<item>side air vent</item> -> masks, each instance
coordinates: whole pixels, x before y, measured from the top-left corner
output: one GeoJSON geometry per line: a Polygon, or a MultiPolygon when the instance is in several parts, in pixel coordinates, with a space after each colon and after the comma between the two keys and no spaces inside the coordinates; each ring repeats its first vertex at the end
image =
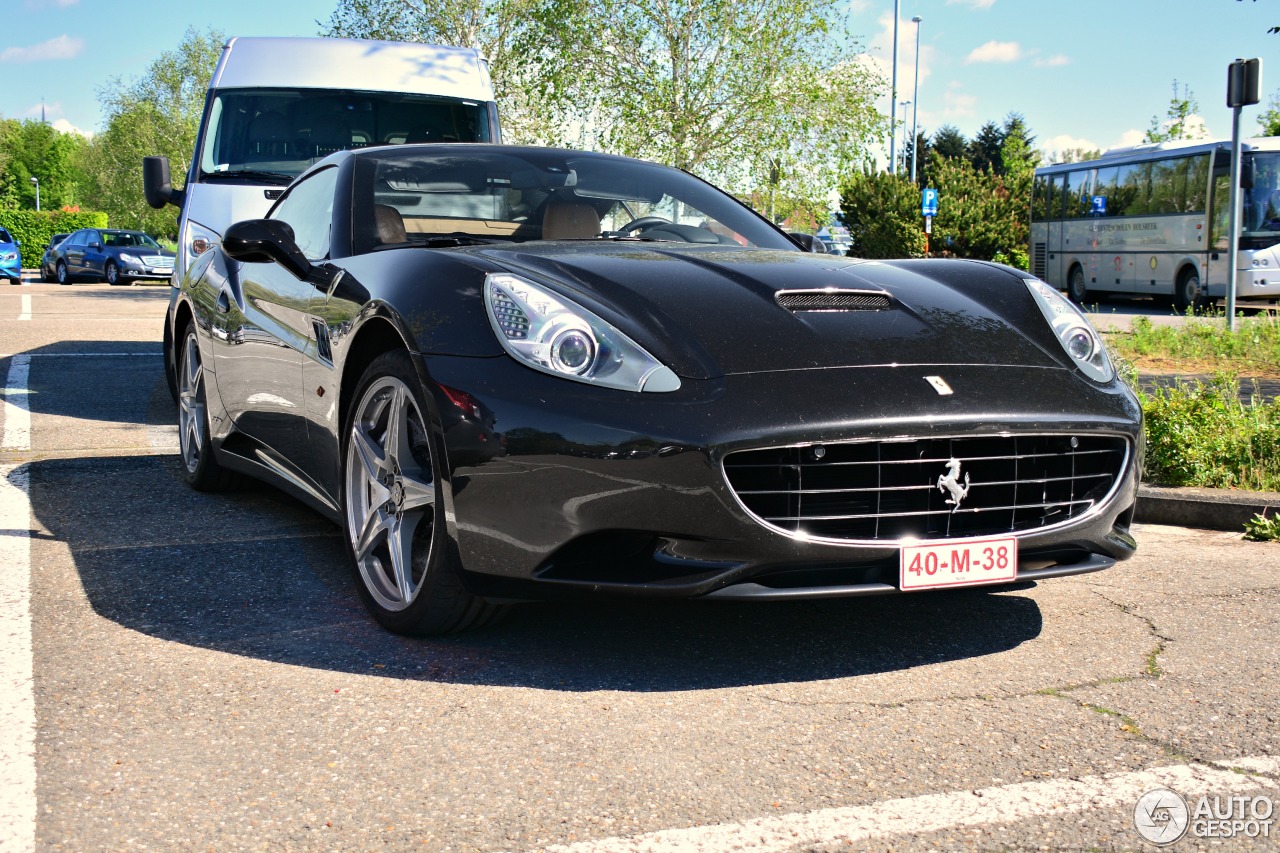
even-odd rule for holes
{"type": "Polygon", "coordinates": [[[808,311],[877,311],[888,310],[892,304],[892,299],[886,292],[877,290],[832,289],[818,290],[789,290],[776,292],[775,299],[780,306],[793,312],[808,311]]]}

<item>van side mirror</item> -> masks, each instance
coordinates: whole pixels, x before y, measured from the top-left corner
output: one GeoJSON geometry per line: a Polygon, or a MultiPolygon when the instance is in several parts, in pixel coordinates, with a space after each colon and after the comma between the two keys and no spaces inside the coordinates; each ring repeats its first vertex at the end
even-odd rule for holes
{"type": "Polygon", "coordinates": [[[1240,180],[1240,186],[1244,189],[1253,189],[1256,177],[1255,170],[1255,162],[1253,157],[1250,156],[1243,159],[1241,163],[1240,180]]]}
{"type": "Polygon", "coordinates": [[[181,190],[173,190],[171,183],[170,166],[167,156],[148,156],[143,158],[143,189],[144,197],[148,205],[156,209],[161,209],[168,203],[181,208],[185,193],[181,190]]]}
{"type": "Polygon", "coordinates": [[[301,281],[306,279],[312,270],[312,266],[295,242],[295,236],[291,226],[279,220],[257,219],[235,223],[225,230],[221,244],[223,252],[230,258],[243,262],[276,262],[301,281]]]}

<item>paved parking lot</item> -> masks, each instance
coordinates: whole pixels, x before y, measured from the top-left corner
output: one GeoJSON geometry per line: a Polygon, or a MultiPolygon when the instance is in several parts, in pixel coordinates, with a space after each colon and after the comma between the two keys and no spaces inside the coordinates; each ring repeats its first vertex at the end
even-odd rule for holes
{"type": "MultiPolygon", "coordinates": [[[[1134,807],[1142,793],[1166,786],[1185,796],[1280,797],[1280,545],[1245,542],[1229,534],[1150,526],[1139,528],[1140,555],[1108,572],[1012,589],[791,604],[616,603],[525,605],[492,630],[439,640],[405,640],[378,630],[358,604],[336,528],[268,487],[209,496],[189,491],[179,478],[172,404],[161,379],[158,341],[167,288],[33,285],[0,290],[0,367],[6,379],[0,482],[0,850],[620,850],[1153,849],[1134,829],[1134,807]]],[[[1277,848],[1280,828],[1266,838],[1182,839],[1172,850],[1277,848]]]]}

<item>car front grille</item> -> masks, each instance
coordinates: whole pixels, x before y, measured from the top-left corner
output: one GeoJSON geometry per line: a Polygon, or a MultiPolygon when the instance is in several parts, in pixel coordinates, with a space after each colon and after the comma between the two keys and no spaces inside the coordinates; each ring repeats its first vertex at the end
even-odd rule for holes
{"type": "Polygon", "coordinates": [[[141,259],[146,265],[154,267],[161,267],[172,268],[174,265],[174,258],[166,256],[145,256],[141,259]]]}
{"type": "Polygon", "coordinates": [[[1130,455],[1130,441],[1123,436],[1055,434],[844,442],[737,451],[727,454],[722,465],[729,484],[746,509],[766,525],[798,537],[852,541],[891,541],[903,538],[934,539],[1008,534],[1058,525],[1080,517],[1108,499],[1118,486],[1130,455]]]}

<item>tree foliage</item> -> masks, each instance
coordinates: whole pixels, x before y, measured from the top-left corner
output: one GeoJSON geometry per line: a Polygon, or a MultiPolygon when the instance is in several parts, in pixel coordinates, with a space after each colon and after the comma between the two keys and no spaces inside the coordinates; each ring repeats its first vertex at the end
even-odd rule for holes
{"type": "Polygon", "coordinates": [[[920,193],[918,187],[902,174],[894,175],[869,168],[848,177],[841,194],[841,219],[849,229],[852,242],[851,255],[870,259],[922,257],[925,249],[925,237],[920,216],[920,193]]]}
{"type": "Polygon", "coordinates": [[[1268,109],[1262,112],[1258,118],[1258,122],[1261,136],[1280,136],[1280,89],[1272,95],[1268,105],[1268,109]]]}
{"type": "Polygon", "coordinates": [[[83,169],[84,154],[89,142],[79,135],[64,133],[39,120],[31,119],[22,121],[0,119],[0,208],[35,210],[36,188],[31,182],[32,176],[38,180],[41,209],[50,210],[82,203],[86,196],[86,176],[83,169]]]}
{"type": "Polygon", "coordinates": [[[1182,84],[1180,95],[1178,80],[1173,80],[1173,92],[1165,117],[1153,116],[1144,138],[1145,142],[1154,143],[1205,138],[1207,134],[1203,126],[1190,123],[1190,118],[1198,114],[1199,106],[1189,85],[1182,84]]]}
{"type": "Polygon", "coordinates": [[[95,138],[89,152],[88,166],[92,177],[92,196],[95,206],[108,212],[114,226],[139,228],[158,235],[176,235],[176,214],[173,208],[156,211],[147,206],[142,197],[141,165],[144,155],[168,155],[175,183],[181,182],[189,167],[208,85],[226,37],[215,29],[202,33],[190,27],[176,50],[163,52],[139,78],[131,81],[113,80],[98,91],[106,119],[106,129],[95,138]]]}

